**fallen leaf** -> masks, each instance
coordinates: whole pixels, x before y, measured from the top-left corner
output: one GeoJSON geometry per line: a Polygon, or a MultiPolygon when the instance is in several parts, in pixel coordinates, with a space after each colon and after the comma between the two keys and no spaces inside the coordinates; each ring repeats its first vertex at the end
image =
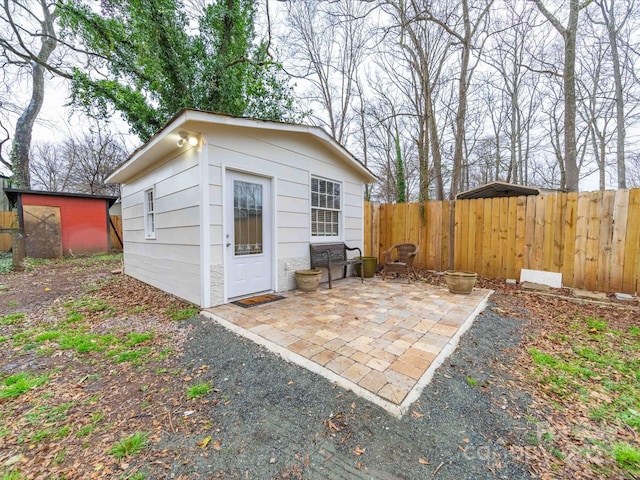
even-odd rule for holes
{"type": "Polygon", "coordinates": [[[463,442],[468,444],[470,442],[469,438],[465,438],[464,437],[463,442]]]}
{"type": "Polygon", "coordinates": [[[294,382],[293,381],[289,381],[288,384],[288,385],[292,385],[294,382]]]}
{"type": "Polygon", "coordinates": [[[269,461],[270,464],[275,464],[276,461],[275,457],[271,457],[269,461]]]}
{"type": "Polygon", "coordinates": [[[411,413],[412,417],[416,418],[420,418],[424,417],[424,414],[421,413],[414,410],[411,413]]]}
{"type": "Polygon", "coordinates": [[[429,465],[430,463],[430,462],[422,458],[419,458],[418,462],[423,465],[429,465]]]}
{"type": "Polygon", "coordinates": [[[360,446],[356,446],[354,450],[353,451],[354,454],[359,456],[366,452],[366,448],[361,448],[360,446]]]}
{"type": "Polygon", "coordinates": [[[220,451],[222,447],[221,446],[219,441],[214,441],[212,444],[213,449],[217,451],[220,451]]]}
{"type": "Polygon", "coordinates": [[[211,440],[211,436],[208,436],[206,437],[200,441],[197,442],[197,445],[203,448],[206,448],[210,442],[211,440]]]}

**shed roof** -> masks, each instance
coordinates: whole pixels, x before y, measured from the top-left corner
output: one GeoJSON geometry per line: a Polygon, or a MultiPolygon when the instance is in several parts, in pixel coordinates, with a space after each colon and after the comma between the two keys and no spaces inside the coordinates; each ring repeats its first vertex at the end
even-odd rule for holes
{"type": "Polygon", "coordinates": [[[109,207],[119,198],[115,196],[106,196],[87,194],[63,192],[56,192],[44,191],[25,189],[5,188],[4,191],[11,203],[15,204],[17,200],[18,195],[23,194],[29,194],[64,197],[93,199],[109,201],[109,207]]]}
{"type": "Polygon", "coordinates": [[[125,182],[170,153],[175,149],[181,133],[199,135],[209,125],[226,125],[247,128],[257,128],[311,136],[318,140],[346,164],[356,170],[366,182],[373,182],[377,179],[374,174],[358,160],[344,147],[320,127],[263,120],[192,109],[184,109],[179,112],[161,129],[157,132],[144,144],[133,152],[126,161],[116,168],[105,181],[113,183],[121,183],[125,182]]]}
{"type": "Polygon", "coordinates": [[[538,195],[546,190],[541,189],[541,188],[496,181],[459,193],[456,197],[456,199],[469,199],[486,198],[509,197],[521,196],[538,195]]]}

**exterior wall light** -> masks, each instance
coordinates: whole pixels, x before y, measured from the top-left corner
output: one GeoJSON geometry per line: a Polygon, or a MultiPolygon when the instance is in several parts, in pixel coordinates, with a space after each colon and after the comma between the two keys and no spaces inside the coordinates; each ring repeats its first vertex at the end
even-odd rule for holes
{"type": "Polygon", "coordinates": [[[180,138],[177,142],[177,147],[182,147],[187,143],[192,146],[197,146],[199,142],[199,141],[197,137],[186,132],[179,132],[180,138]]]}

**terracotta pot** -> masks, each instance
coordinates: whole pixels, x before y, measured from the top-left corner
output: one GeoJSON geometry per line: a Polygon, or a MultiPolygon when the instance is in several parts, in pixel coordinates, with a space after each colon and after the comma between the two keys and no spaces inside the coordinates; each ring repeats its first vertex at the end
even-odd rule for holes
{"type": "Polygon", "coordinates": [[[320,269],[313,269],[311,270],[298,270],[295,272],[295,276],[298,289],[305,292],[313,292],[317,290],[319,285],[322,272],[320,269]]]}
{"type": "Polygon", "coordinates": [[[449,270],[444,272],[444,275],[449,291],[456,294],[471,294],[477,278],[477,273],[472,272],[449,270]]]}

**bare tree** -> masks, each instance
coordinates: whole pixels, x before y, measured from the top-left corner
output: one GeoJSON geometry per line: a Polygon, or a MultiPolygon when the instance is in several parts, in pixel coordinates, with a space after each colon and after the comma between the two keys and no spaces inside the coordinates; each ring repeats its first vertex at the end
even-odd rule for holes
{"type": "Polygon", "coordinates": [[[288,49],[293,52],[289,73],[307,82],[312,87],[305,92],[311,107],[318,106],[320,111],[312,113],[315,122],[326,126],[331,134],[340,142],[346,143],[352,128],[358,128],[356,102],[360,91],[357,83],[361,67],[369,49],[371,36],[366,17],[372,8],[367,3],[356,0],[345,0],[338,2],[325,2],[321,0],[289,0],[287,20],[290,28],[285,41],[288,49]]]}
{"type": "Polygon", "coordinates": [[[596,5],[600,7],[601,20],[596,20],[593,16],[589,17],[591,21],[605,26],[607,33],[613,70],[613,79],[615,83],[616,131],[616,159],[618,188],[626,188],[625,144],[626,140],[626,131],[625,104],[622,69],[624,64],[620,54],[621,33],[624,29],[632,14],[637,11],[637,2],[633,0],[622,2],[611,0],[595,0],[596,5]]]}
{"type": "Polygon", "coordinates": [[[51,144],[42,144],[35,146],[33,154],[32,169],[33,187],[49,191],[61,191],[101,195],[119,195],[119,186],[105,183],[106,177],[112,172],[114,168],[125,160],[127,156],[125,146],[114,135],[103,129],[97,128],[92,132],[79,137],[66,139],[63,143],[55,145],[51,144]]]}
{"type": "Polygon", "coordinates": [[[563,73],[564,123],[563,127],[564,137],[564,157],[565,183],[564,187],[570,191],[578,191],[579,185],[578,150],[576,136],[576,82],[575,78],[576,52],[576,40],[579,15],[580,11],[588,6],[591,0],[586,0],[583,4],[578,0],[568,0],[569,8],[566,27],[562,24],[558,17],[548,10],[541,0],[534,0],[538,8],[563,38],[564,50],[563,73]]]}
{"type": "Polygon", "coordinates": [[[45,90],[45,72],[49,71],[69,78],[70,74],[66,73],[57,66],[57,59],[51,57],[58,44],[55,28],[58,12],[57,3],[50,3],[45,0],[30,1],[20,0],[2,0],[0,11],[0,54],[3,69],[14,69],[16,74],[27,74],[31,84],[30,99],[17,120],[11,146],[9,159],[2,158],[2,163],[7,166],[11,165],[14,175],[12,184],[22,187],[30,187],[29,156],[33,127],[43,105],[45,90]]]}
{"type": "Polygon", "coordinates": [[[72,161],[66,154],[65,144],[41,143],[35,143],[32,148],[30,166],[31,184],[34,189],[56,192],[70,192],[72,188],[71,185],[71,178],[74,165],[72,161]]]}
{"type": "Polygon", "coordinates": [[[468,92],[473,73],[478,63],[484,44],[488,37],[488,27],[489,13],[494,0],[485,0],[478,2],[469,2],[469,0],[462,0],[458,2],[451,2],[445,11],[435,11],[430,3],[424,6],[424,19],[437,25],[441,28],[443,33],[451,38],[452,46],[458,48],[460,53],[456,111],[455,118],[455,144],[453,158],[451,182],[449,195],[452,200],[459,191],[461,185],[463,160],[465,147],[465,128],[468,100],[468,92]]]}
{"type": "MultiPolygon", "coordinates": [[[[410,130],[417,149],[419,169],[419,200],[424,201],[431,197],[430,191],[433,187],[435,199],[444,199],[444,181],[443,160],[441,151],[442,131],[438,124],[437,99],[443,71],[452,54],[450,41],[437,25],[424,19],[423,14],[425,6],[424,2],[418,0],[383,2],[383,7],[393,20],[387,31],[396,34],[397,44],[389,43],[384,51],[387,58],[379,58],[376,62],[386,74],[388,86],[392,85],[403,94],[406,114],[415,117],[415,127],[410,130]]],[[[380,85],[377,90],[386,90],[385,85],[380,85]]]]}

